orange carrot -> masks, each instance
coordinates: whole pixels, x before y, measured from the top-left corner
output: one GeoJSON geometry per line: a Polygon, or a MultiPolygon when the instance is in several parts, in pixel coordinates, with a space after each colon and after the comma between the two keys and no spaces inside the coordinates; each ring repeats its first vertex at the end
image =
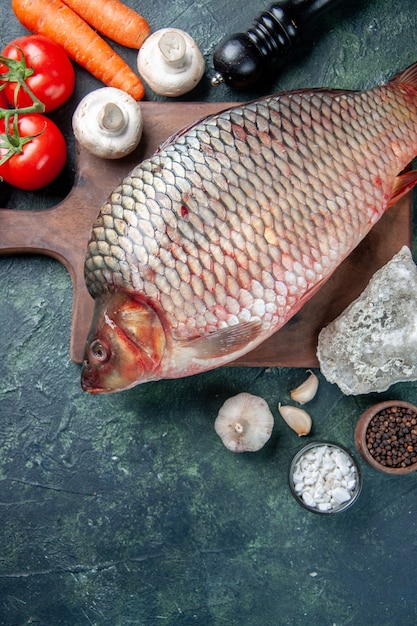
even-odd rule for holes
{"type": "Polygon", "coordinates": [[[120,56],[116,54],[108,44],[78,15],[70,8],[60,0],[12,0],[12,8],[20,22],[30,31],[47,36],[63,47],[71,58],[108,86],[119,88],[130,94],[136,100],[140,100],[144,95],[144,88],[140,79],[120,56]]]}
{"type": "Polygon", "coordinates": [[[119,0],[62,0],[88,23],[104,35],[124,46],[139,49],[145,39],[150,33],[150,27],[147,21],[142,16],[119,0]]]}

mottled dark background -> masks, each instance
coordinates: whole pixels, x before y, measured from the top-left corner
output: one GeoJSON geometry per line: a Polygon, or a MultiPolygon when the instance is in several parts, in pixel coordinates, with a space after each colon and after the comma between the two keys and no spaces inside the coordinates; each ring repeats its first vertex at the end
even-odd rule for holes
{"type": "MultiPolygon", "coordinates": [[[[417,474],[399,478],[382,475],[362,463],[364,486],[359,502],[348,512],[331,517],[309,514],[293,500],[287,485],[288,464],[301,442],[277,416],[277,403],[289,401],[289,390],[305,378],[305,372],[297,369],[225,368],[187,379],[146,384],[120,394],[98,397],[82,394],[79,383],[80,370],[69,358],[72,284],[64,267],[47,257],[0,257],[0,625],[5,626],[146,626],[199,624],[205,626],[389,626],[414,626],[417,622],[416,546],[417,540],[417,474]],[[234,455],[225,449],[214,432],[213,421],[225,398],[244,390],[265,397],[277,418],[271,441],[258,454],[234,455]]],[[[303,42],[266,82],[243,94],[226,87],[211,88],[211,57],[216,44],[227,33],[246,29],[266,4],[258,0],[249,3],[236,0],[129,0],[149,21],[153,30],[168,26],[184,28],[198,41],[207,62],[207,76],[187,100],[241,100],[275,91],[310,86],[366,88],[383,81],[417,59],[417,9],[415,0],[343,0],[305,35],[303,42]]],[[[380,395],[348,397],[321,379],[319,393],[309,407],[314,421],[312,437],[336,440],[354,451],[353,432],[360,412],[374,401],[391,397],[417,402],[417,384],[399,384],[380,395]]],[[[100,84],[77,67],[77,87],[71,101],[52,115],[67,136],[70,154],[65,173],[48,189],[34,193],[17,192],[0,183],[0,205],[18,209],[52,207],[70,191],[74,173],[74,141],[71,131],[71,115],[80,97],[100,84]]],[[[26,32],[12,15],[11,0],[3,0],[0,18],[0,44],[26,32]]],[[[116,47],[134,67],[137,53],[116,47]]],[[[147,100],[157,98],[148,90],[147,100]]]]}

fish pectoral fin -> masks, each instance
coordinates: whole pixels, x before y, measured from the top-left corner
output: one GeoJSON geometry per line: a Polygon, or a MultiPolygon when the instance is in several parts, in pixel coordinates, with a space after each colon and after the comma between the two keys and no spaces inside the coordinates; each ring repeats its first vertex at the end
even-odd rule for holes
{"type": "Polygon", "coordinates": [[[414,187],[417,183],[417,170],[411,170],[401,174],[396,177],[392,192],[391,197],[387,206],[389,207],[393,205],[414,187]]]}
{"type": "Polygon", "coordinates": [[[234,325],[214,332],[206,336],[196,338],[186,342],[185,346],[194,350],[199,359],[208,359],[234,353],[242,349],[259,336],[262,326],[261,321],[252,321],[234,325]]]}

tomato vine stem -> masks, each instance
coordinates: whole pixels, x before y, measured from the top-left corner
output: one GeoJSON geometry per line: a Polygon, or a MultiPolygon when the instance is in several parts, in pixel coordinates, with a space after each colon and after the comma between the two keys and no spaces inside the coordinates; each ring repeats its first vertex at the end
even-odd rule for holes
{"type": "Polygon", "coordinates": [[[0,73],[0,80],[3,84],[0,90],[5,88],[7,82],[16,82],[16,87],[14,93],[14,108],[6,108],[0,107],[0,119],[5,119],[5,133],[0,135],[0,148],[8,150],[0,161],[0,165],[4,164],[14,154],[22,152],[23,146],[35,137],[20,137],[18,126],[18,116],[35,113],[43,113],[45,110],[45,106],[42,102],[33,92],[27,84],[26,79],[33,74],[34,70],[27,65],[23,52],[17,47],[20,51],[22,56],[19,60],[11,59],[0,54],[0,64],[6,67],[8,71],[0,73]],[[19,109],[16,105],[20,88],[28,94],[32,101],[31,105],[19,109]],[[10,122],[13,117],[12,132],[10,128],[10,122]]]}

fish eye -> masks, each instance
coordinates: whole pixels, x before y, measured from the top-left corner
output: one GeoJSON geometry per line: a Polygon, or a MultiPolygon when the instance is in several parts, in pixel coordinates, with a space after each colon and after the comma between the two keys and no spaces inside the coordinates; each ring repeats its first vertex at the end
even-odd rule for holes
{"type": "Polygon", "coordinates": [[[100,340],[96,340],[91,343],[90,348],[90,353],[93,359],[101,363],[107,361],[109,357],[109,352],[100,340]]]}

